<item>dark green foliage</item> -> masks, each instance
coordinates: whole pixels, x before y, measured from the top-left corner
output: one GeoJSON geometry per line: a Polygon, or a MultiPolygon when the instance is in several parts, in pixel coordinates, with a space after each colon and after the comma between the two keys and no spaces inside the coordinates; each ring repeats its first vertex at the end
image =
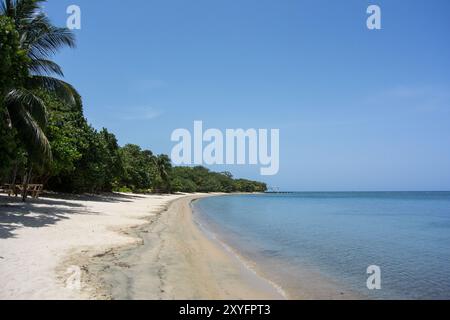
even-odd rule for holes
{"type": "Polygon", "coordinates": [[[124,174],[125,171],[124,168],[123,160],[121,156],[120,149],[118,142],[114,134],[108,132],[107,128],[103,128],[99,133],[99,138],[105,153],[105,158],[104,175],[102,191],[112,191],[117,188],[121,186],[121,178],[124,174]]]}
{"type": "Polygon", "coordinates": [[[117,177],[122,174],[122,167],[118,144],[115,136],[104,129],[98,132],[88,124],[83,115],[81,106],[64,103],[61,99],[51,94],[40,92],[39,97],[48,105],[48,123],[45,133],[49,140],[53,156],[53,161],[45,165],[41,171],[41,181],[46,182],[47,187],[56,191],[75,192],[86,192],[111,191],[117,182],[117,177]]]}
{"type": "Polygon", "coordinates": [[[75,170],[75,164],[82,156],[80,148],[80,144],[78,139],[82,133],[83,129],[86,125],[86,121],[83,116],[81,109],[77,106],[69,105],[64,103],[55,96],[44,92],[38,94],[48,107],[48,124],[45,132],[50,142],[53,155],[53,160],[47,168],[49,175],[54,176],[70,174],[75,170]]]}
{"type": "Polygon", "coordinates": [[[156,169],[154,165],[154,157],[152,151],[142,150],[138,145],[126,144],[120,151],[121,158],[122,160],[124,173],[120,180],[121,187],[125,187],[131,190],[145,192],[151,191],[153,179],[156,174],[156,169]]]}
{"type": "Polygon", "coordinates": [[[17,138],[17,132],[12,126],[4,101],[4,99],[7,89],[16,85],[20,85],[27,74],[27,65],[28,59],[25,51],[20,49],[19,34],[15,29],[13,21],[9,18],[4,16],[0,16],[0,179],[5,179],[11,171],[14,165],[14,161],[20,149],[17,138]]]}
{"type": "Polygon", "coordinates": [[[155,179],[153,184],[154,188],[154,191],[164,192],[169,193],[172,191],[171,182],[172,166],[170,158],[166,155],[159,155],[154,158],[154,162],[156,173],[155,179]]]}
{"type": "Polygon", "coordinates": [[[71,184],[71,189],[76,192],[88,192],[92,193],[104,191],[107,183],[106,179],[108,168],[107,169],[108,157],[108,151],[104,142],[96,130],[87,123],[82,129],[81,135],[79,139],[81,143],[80,147],[80,151],[82,155],[81,159],[76,162],[76,169],[74,173],[69,176],[71,184]]]}
{"type": "Polygon", "coordinates": [[[68,132],[60,128],[62,135],[55,140],[51,140],[52,145],[61,145],[61,148],[54,149],[58,157],[53,160],[53,168],[62,169],[58,172],[56,170],[50,179],[48,184],[48,188],[58,191],[83,193],[84,192],[93,193],[105,191],[113,191],[114,187],[119,186],[119,179],[123,172],[122,161],[119,154],[119,148],[115,136],[111,134],[104,128],[100,133],[85,122],[72,133],[68,132]],[[76,135],[76,139],[72,140],[74,132],[76,135]]]}
{"type": "Polygon", "coordinates": [[[6,125],[3,121],[0,121],[0,181],[7,181],[12,170],[14,165],[15,159],[18,153],[19,149],[18,143],[15,137],[15,131],[10,129],[6,125]]]}
{"type": "Polygon", "coordinates": [[[28,74],[28,70],[27,66],[29,61],[27,57],[26,51],[20,48],[20,36],[14,25],[13,20],[5,16],[0,15],[0,88],[1,97],[4,97],[7,89],[16,85],[20,85],[28,74]]]}
{"type": "Polygon", "coordinates": [[[172,189],[174,192],[181,192],[192,193],[196,192],[197,188],[197,185],[191,180],[190,179],[179,176],[173,176],[172,179],[171,183],[172,189]]]}
{"type": "Polygon", "coordinates": [[[180,192],[223,192],[227,193],[236,192],[264,192],[268,190],[266,184],[254,181],[240,179],[235,181],[229,172],[225,172],[221,173],[213,172],[206,168],[199,166],[197,167],[176,167],[172,169],[171,183],[173,191],[180,192]]]}
{"type": "Polygon", "coordinates": [[[243,192],[266,192],[267,190],[267,186],[265,183],[259,182],[243,179],[239,179],[235,181],[235,186],[238,191],[243,192]]]}
{"type": "MultiPolygon", "coordinates": [[[[0,173],[6,179],[4,172],[11,171],[13,167],[18,168],[21,163],[20,158],[25,154],[26,172],[45,172],[45,167],[52,164],[52,155],[50,143],[45,133],[48,118],[47,106],[37,93],[44,92],[51,93],[71,104],[80,103],[80,98],[72,86],[65,82],[51,76],[63,76],[61,68],[55,63],[49,59],[60,49],[67,46],[74,47],[75,43],[73,34],[66,28],[59,28],[52,25],[47,16],[42,10],[42,6],[45,0],[0,0],[0,147],[1,156],[0,173]]],[[[16,169],[13,169],[12,181],[16,180],[16,169]]]]}

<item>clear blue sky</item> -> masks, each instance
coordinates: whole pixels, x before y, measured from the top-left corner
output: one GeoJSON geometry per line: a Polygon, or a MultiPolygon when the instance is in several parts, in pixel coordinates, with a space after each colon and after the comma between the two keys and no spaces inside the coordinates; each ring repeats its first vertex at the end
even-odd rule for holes
{"type": "Polygon", "coordinates": [[[286,190],[450,190],[450,0],[387,0],[383,1],[347,0],[336,1],[238,0],[127,0],[49,0],[46,9],[53,21],[61,25],[65,24],[67,5],[78,4],[82,11],[82,29],[77,31],[78,49],[63,52],[55,58],[64,68],[67,80],[75,85],[82,94],[87,118],[97,128],[106,127],[116,134],[121,144],[131,142],[158,153],[170,153],[173,144],[169,135],[176,128],[192,128],[193,120],[203,120],[207,128],[279,128],[281,132],[280,173],[272,177],[259,177],[259,167],[211,167],[215,170],[228,169],[238,176],[260,179],[286,190]],[[381,5],[382,13],[382,31],[369,31],[366,27],[366,10],[369,4],[381,5]]]}

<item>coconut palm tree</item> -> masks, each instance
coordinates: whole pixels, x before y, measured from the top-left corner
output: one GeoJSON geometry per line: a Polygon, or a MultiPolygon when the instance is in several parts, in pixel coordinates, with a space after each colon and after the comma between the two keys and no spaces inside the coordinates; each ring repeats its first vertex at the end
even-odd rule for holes
{"type": "Polygon", "coordinates": [[[171,192],[170,177],[170,172],[172,168],[172,166],[170,158],[166,155],[159,155],[155,157],[154,158],[154,163],[158,174],[161,179],[161,181],[163,184],[166,192],[171,192]]]}
{"type": "Polygon", "coordinates": [[[30,157],[37,159],[43,162],[51,160],[51,151],[49,142],[44,134],[47,118],[46,106],[35,92],[42,91],[53,93],[68,103],[73,104],[81,103],[79,95],[71,85],[57,78],[64,76],[61,67],[49,59],[62,48],[75,46],[75,37],[69,29],[56,27],[50,22],[46,14],[42,12],[41,7],[46,0],[0,0],[0,15],[8,17],[13,21],[20,38],[20,49],[26,51],[28,58],[27,66],[28,75],[21,84],[11,88],[5,88],[2,99],[6,108],[5,116],[9,126],[15,128],[30,157]]]}

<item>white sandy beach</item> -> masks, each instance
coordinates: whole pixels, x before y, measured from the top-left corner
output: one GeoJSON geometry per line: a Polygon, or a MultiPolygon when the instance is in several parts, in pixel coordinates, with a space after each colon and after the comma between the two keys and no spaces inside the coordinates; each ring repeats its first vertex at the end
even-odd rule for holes
{"type": "Polygon", "coordinates": [[[0,194],[0,299],[279,299],[283,297],[273,286],[247,269],[232,255],[204,235],[194,223],[189,205],[191,200],[203,196],[165,195],[136,195],[116,194],[107,196],[86,196],[60,199],[56,198],[43,198],[24,204],[18,200],[0,194]],[[73,265],[81,269],[81,290],[67,288],[66,284],[71,274],[66,271],[73,265]]]}

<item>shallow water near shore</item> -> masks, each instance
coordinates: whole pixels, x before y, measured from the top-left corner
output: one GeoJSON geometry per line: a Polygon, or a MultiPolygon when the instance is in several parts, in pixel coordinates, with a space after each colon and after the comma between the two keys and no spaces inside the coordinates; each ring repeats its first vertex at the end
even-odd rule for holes
{"type": "Polygon", "coordinates": [[[352,192],[344,193],[318,192],[310,193],[249,195],[235,195],[200,199],[193,204],[195,219],[243,257],[260,273],[277,284],[293,298],[330,299],[360,298],[381,299],[450,299],[450,203],[450,192],[352,192]],[[381,290],[368,290],[366,283],[368,277],[367,268],[372,265],[381,267],[381,290]]]}

